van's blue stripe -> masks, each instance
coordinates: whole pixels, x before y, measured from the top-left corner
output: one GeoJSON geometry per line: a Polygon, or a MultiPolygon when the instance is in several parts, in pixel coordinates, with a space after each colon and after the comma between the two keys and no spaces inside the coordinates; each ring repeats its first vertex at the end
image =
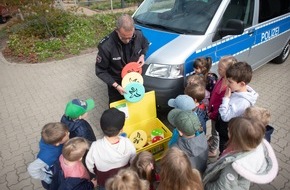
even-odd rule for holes
{"type": "Polygon", "coordinates": [[[213,60],[213,62],[217,62],[220,58],[221,57],[225,55],[233,55],[237,53],[237,52],[241,52],[250,47],[253,43],[254,39],[250,38],[249,38],[248,34],[242,34],[244,35],[236,36],[232,37],[227,40],[224,41],[216,44],[207,49],[202,50],[198,50],[191,55],[186,61],[185,68],[185,73],[191,73],[193,70],[193,62],[196,58],[206,56],[210,56],[213,60]],[[241,43],[239,42],[244,41],[241,43]]]}
{"type": "Polygon", "coordinates": [[[173,33],[169,33],[164,31],[160,32],[160,31],[148,28],[143,27],[138,25],[135,25],[135,27],[141,30],[144,35],[148,40],[150,42],[150,46],[148,52],[147,51],[146,57],[148,57],[154,52],[163,46],[179,36],[179,34],[173,33]],[[155,43],[152,43],[153,42],[155,43]]]}
{"type": "MultiPolygon", "coordinates": [[[[290,15],[286,17],[282,17],[280,20],[276,20],[272,22],[267,22],[266,24],[256,27],[254,33],[251,35],[255,35],[255,38],[250,36],[247,31],[241,35],[230,37],[225,40],[219,41],[209,46],[202,49],[197,50],[190,55],[186,60],[184,71],[187,75],[193,71],[193,60],[199,57],[208,56],[212,57],[213,63],[217,63],[222,56],[227,55],[237,55],[242,53],[250,48],[267,41],[262,41],[262,33],[270,30],[276,27],[279,27],[279,35],[275,36],[276,37],[290,30],[290,15]]],[[[169,33],[164,31],[160,31],[149,28],[141,27],[143,26],[136,25],[136,28],[141,29],[144,35],[146,36],[150,43],[153,42],[150,46],[147,53],[147,57],[160,48],[171,41],[179,36],[181,34],[169,33]]],[[[269,38],[268,40],[273,39],[269,38]]]]}

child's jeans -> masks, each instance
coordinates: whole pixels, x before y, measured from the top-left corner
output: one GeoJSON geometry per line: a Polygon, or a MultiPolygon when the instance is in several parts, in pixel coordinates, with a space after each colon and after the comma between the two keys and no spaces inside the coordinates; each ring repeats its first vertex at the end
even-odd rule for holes
{"type": "Polygon", "coordinates": [[[224,122],[221,118],[220,115],[219,115],[215,126],[217,131],[219,135],[219,147],[220,155],[221,155],[223,151],[226,147],[226,144],[229,139],[228,136],[228,122],[224,122]]]}

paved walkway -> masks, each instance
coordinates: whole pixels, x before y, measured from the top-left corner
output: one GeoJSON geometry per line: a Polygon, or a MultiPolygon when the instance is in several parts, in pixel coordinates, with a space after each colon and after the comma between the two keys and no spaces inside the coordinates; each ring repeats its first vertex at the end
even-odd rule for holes
{"type": "Polygon", "coordinates": [[[290,97],[289,93],[290,89],[290,79],[289,75],[290,71],[290,57],[284,64],[276,65],[278,64],[268,64],[258,69],[254,72],[254,76],[252,81],[250,85],[259,93],[259,97],[256,105],[264,107],[271,111],[271,122],[275,129],[272,139],[271,144],[273,147],[277,156],[279,165],[279,172],[277,177],[271,184],[267,185],[260,185],[262,186],[255,185],[250,189],[257,190],[270,190],[274,189],[279,190],[290,190],[290,181],[289,183],[290,175],[290,97]]]}
{"type": "MultiPolygon", "coordinates": [[[[101,136],[98,122],[101,114],[107,107],[107,96],[106,86],[95,76],[94,69],[94,65],[96,52],[56,62],[43,63],[39,64],[22,64],[8,63],[0,54],[0,142],[1,146],[0,151],[0,190],[42,189],[39,181],[30,178],[26,170],[29,163],[33,161],[38,151],[38,142],[40,138],[40,131],[45,123],[58,121],[63,113],[66,104],[70,99],[77,98],[85,99],[88,98],[94,98],[96,102],[96,108],[89,113],[89,121],[93,127],[97,137],[101,136]]],[[[289,76],[290,70],[290,59],[285,63],[281,65],[268,64],[260,68],[254,72],[254,77],[251,85],[260,95],[257,105],[266,107],[271,110],[272,116],[272,122],[276,129],[272,139],[272,144],[276,152],[279,162],[280,168],[278,177],[270,184],[261,186],[253,185],[251,190],[270,190],[275,189],[289,190],[290,186],[289,178],[290,174],[290,135],[289,131],[290,101],[290,80],[289,76]]]]}
{"type": "Polygon", "coordinates": [[[96,108],[89,113],[89,120],[94,129],[96,136],[100,137],[101,134],[98,122],[100,115],[107,106],[108,100],[106,86],[95,76],[94,69],[94,65],[96,53],[89,54],[64,60],[63,61],[37,64],[20,64],[8,63],[0,54],[0,130],[1,128],[0,139],[1,149],[0,156],[0,190],[42,189],[38,180],[31,179],[26,170],[29,163],[33,161],[38,151],[38,142],[40,138],[40,130],[46,123],[51,122],[59,121],[64,111],[65,106],[68,101],[74,98],[79,98],[83,99],[92,98],[96,101],[96,108]]]}

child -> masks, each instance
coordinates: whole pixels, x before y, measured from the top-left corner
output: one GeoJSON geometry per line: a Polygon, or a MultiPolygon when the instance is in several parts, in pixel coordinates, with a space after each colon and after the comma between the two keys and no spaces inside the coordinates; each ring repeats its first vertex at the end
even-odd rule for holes
{"type": "Polygon", "coordinates": [[[51,182],[52,173],[51,168],[56,160],[58,159],[61,154],[62,149],[63,145],[69,138],[69,132],[67,126],[61,123],[57,122],[53,123],[49,123],[45,125],[42,129],[41,134],[41,139],[39,143],[39,149],[40,149],[36,160],[29,164],[28,169],[28,171],[31,177],[36,179],[40,179],[44,188],[48,189],[51,182]]]}
{"type": "Polygon", "coordinates": [[[149,188],[149,182],[145,180],[139,178],[138,174],[134,171],[129,169],[123,169],[119,171],[118,174],[111,178],[107,180],[106,185],[106,190],[148,190],[149,188]]]}
{"type": "Polygon", "coordinates": [[[159,177],[157,173],[156,172],[155,160],[151,152],[145,151],[143,151],[136,155],[136,156],[133,160],[130,166],[130,167],[132,170],[137,172],[138,176],[142,179],[147,180],[150,184],[150,190],[154,190],[156,185],[159,180],[159,177]]]}
{"type": "Polygon", "coordinates": [[[218,110],[224,96],[227,86],[226,72],[227,68],[237,62],[236,58],[232,56],[226,56],[221,58],[218,64],[218,73],[220,78],[219,78],[214,87],[211,93],[211,97],[209,101],[208,114],[208,115],[211,120],[211,127],[212,125],[211,132],[211,136],[208,141],[209,147],[209,157],[216,157],[218,152],[219,137],[215,128],[215,124],[217,119],[218,114],[218,110]]]}
{"type": "Polygon", "coordinates": [[[193,110],[196,106],[196,104],[192,98],[192,97],[189,96],[185,94],[186,95],[179,95],[174,99],[170,99],[168,102],[168,106],[178,109],[180,109],[186,111],[193,111],[193,110]]]}
{"type": "Polygon", "coordinates": [[[194,169],[191,168],[191,164],[186,154],[182,151],[177,148],[174,147],[167,150],[161,160],[160,165],[161,168],[160,173],[160,183],[158,187],[158,190],[203,190],[203,183],[202,185],[200,174],[198,170],[194,169]]]}
{"type": "Polygon", "coordinates": [[[202,75],[204,78],[205,83],[206,81],[206,90],[208,90],[211,94],[211,92],[213,89],[218,77],[217,76],[216,74],[212,73],[210,73],[210,71],[212,64],[212,59],[209,57],[204,57],[206,58],[200,57],[202,58],[198,58],[193,62],[193,66],[195,74],[202,75]]]}
{"type": "Polygon", "coordinates": [[[90,180],[90,176],[89,173],[81,161],[85,153],[89,148],[89,144],[85,138],[79,137],[74,137],[64,144],[62,151],[62,155],[59,157],[58,168],[54,169],[54,173],[57,173],[58,177],[53,179],[52,185],[54,185],[54,189],[81,189],[92,190],[96,187],[97,183],[96,179],[90,180]],[[61,176],[64,180],[59,180],[61,176]]]}
{"type": "Polygon", "coordinates": [[[205,86],[206,86],[206,85],[203,75],[196,74],[192,74],[194,75],[189,76],[187,80],[187,84],[186,86],[194,85],[195,84],[199,84],[205,86]]]}
{"type": "MultiPolygon", "coordinates": [[[[168,106],[178,109],[186,111],[192,111],[194,114],[193,110],[194,111],[196,107],[196,104],[194,100],[190,96],[186,95],[179,95],[174,99],[170,99],[168,102],[168,106]]],[[[168,141],[168,146],[171,147],[176,143],[179,137],[179,133],[177,129],[175,128],[174,127],[172,134],[172,136],[169,142],[168,141]]]]}
{"type": "Polygon", "coordinates": [[[276,176],[278,172],[278,163],[274,151],[269,143],[265,140],[263,140],[265,129],[262,123],[258,121],[251,120],[247,118],[239,117],[231,119],[228,125],[229,129],[229,139],[227,148],[219,159],[214,163],[209,165],[205,172],[203,180],[206,190],[217,189],[229,190],[236,189],[250,189],[250,183],[252,182],[262,184],[270,183],[276,176]]]}
{"type": "Polygon", "coordinates": [[[68,102],[66,106],[65,113],[61,118],[61,122],[65,124],[69,127],[70,134],[70,138],[77,137],[83,137],[89,141],[90,142],[92,142],[96,140],[96,139],[95,135],[91,126],[85,119],[87,115],[87,112],[93,109],[95,105],[94,101],[93,99],[89,99],[85,101],[77,99],[73,99],[72,101],[68,102]]]}
{"type": "MultiPolygon", "coordinates": [[[[186,86],[188,89],[188,86],[196,85],[200,85],[206,87],[206,81],[204,79],[203,75],[195,74],[190,76],[189,76],[187,80],[187,86],[186,86]]],[[[200,102],[204,104],[205,108],[207,108],[209,103],[210,96],[210,92],[209,91],[205,89],[205,93],[204,98],[200,102]]]]}
{"type": "Polygon", "coordinates": [[[193,110],[197,115],[202,126],[204,132],[206,135],[206,123],[208,119],[206,108],[206,107],[202,102],[205,96],[205,91],[206,91],[204,86],[196,84],[188,86],[185,89],[185,94],[186,94],[191,97],[194,101],[196,106],[193,110]]]}
{"type": "Polygon", "coordinates": [[[255,92],[252,88],[247,85],[251,81],[252,75],[252,68],[248,63],[244,62],[237,62],[229,67],[226,71],[226,75],[228,83],[226,91],[224,96],[222,100],[222,104],[220,105],[219,110],[220,117],[218,117],[216,124],[216,130],[218,131],[220,139],[219,145],[220,153],[221,154],[225,147],[225,143],[228,141],[228,137],[227,122],[231,119],[235,117],[241,116],[244,112],[246,108],[255,104],[259,94],[255,92]]]}
{"type": "Polygon", "coordinates": [[[265,126],[266,130],[265,134],[265,138],[270,144],[271,140],[271,134],[273,133],[274,129],[273,127],[269,125],[270,119],[270,115],[271,117],[270,111],[264,108],[255,106],[249,106],[245,111],[244,116],[253,119],[255,119],[261,122],[265,126]]]}
{"type": "Polygon", "coordinates": [[[100,189],[104,189],[105,184],[106,180],[116,174],[120,169],[128,166],[129,162],[136,154],[136,150],[132,142],[127,138],[119,135],[122,131],[124,125],[125,119],[125,113],[122,112],[115,108],[110,108],[104,111],[100,119],[100,125],[102,130],[104,134],[103,138],[93,142],[86,157],[86,163],[87,167],[91,173],[96,173],[97,179],[100,189]]]}
{"type": "Polygon", "coordinates": [[[205,170],[207,165],[208,153],[208,148],[207,141],[206,137],[204,133],[200,132],[201,128],[201,125],[197,116],[190,111],[185,111],[178,109],[174,109],[169,112],[167,117],[170,124],[177,128],[180,136],[178,139],[177,143],[172,146],[177,147],[183,151],[187,154],[190,160],[192,168],[197,168],[202,174],[205,170]]]}
{"type": "Polygon", "coordinates": [[[202,108],[203,109],[205,109],[204,105],[201,104],[203,103],[201,103],[205,96],[205,92],[206,90],[204,86],[199,84],[192,84],[194,85],[186,86],[184,92],[184,93],[189,96],[194,100],[196,106],[198,106],[202,108]]]}

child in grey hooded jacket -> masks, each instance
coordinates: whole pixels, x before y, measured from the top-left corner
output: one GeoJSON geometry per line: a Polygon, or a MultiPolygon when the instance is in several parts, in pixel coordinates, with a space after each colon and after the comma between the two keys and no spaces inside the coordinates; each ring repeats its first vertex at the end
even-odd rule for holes
{"type": "Polygon", "coordinates": [[[203,177],[203,182],[205,186],[205,190],[229,190],[238,189],[249,190],[251,182],[253,183],[264,184],[269,183],[277,176],[278,170],[278,163],[274,152],[270,144],[263,138],[265,133],[265,128],[262,123],[257,120],[253,120],[243,117],[237,117],[230,120],[229,125],[229,140],[227,148],[216,162],[208,165],[203,177]]]}

